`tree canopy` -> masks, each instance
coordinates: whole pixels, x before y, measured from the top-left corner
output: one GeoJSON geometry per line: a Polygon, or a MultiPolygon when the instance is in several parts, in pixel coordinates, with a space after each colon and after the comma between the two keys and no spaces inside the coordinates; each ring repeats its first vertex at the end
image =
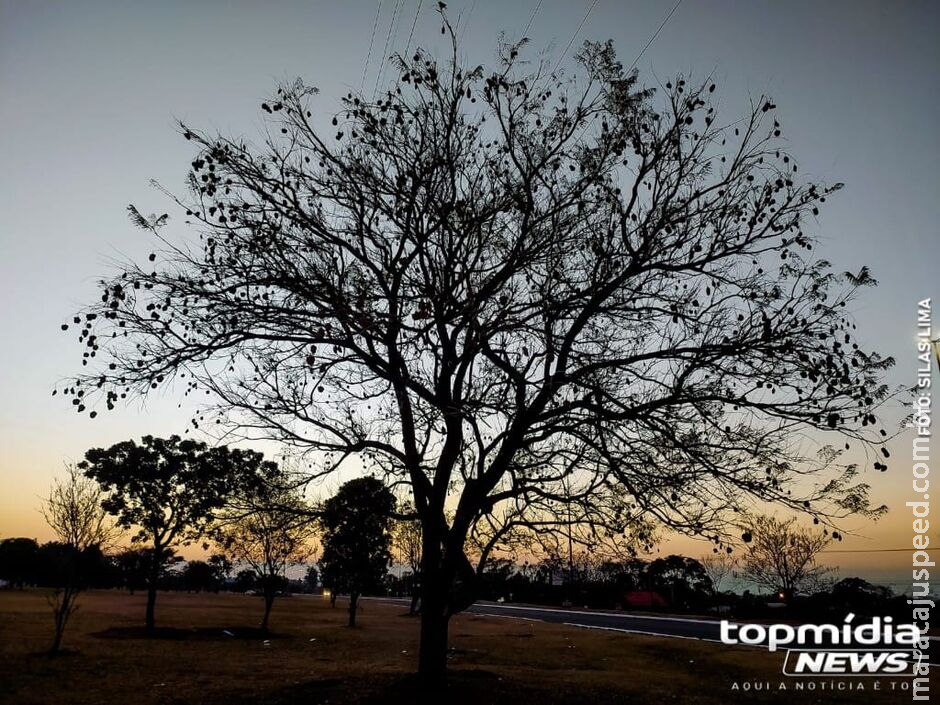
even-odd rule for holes
{"type": "Polygon", "coordinates": [[[315,534],[315,526],[310,509],[303,501],[299,493],[282,485],[265,483],[246,492],[240,493],[222,510],[218,525],[213,533],[220,547],[237,562],[247,564],[254,572],[264,600],[264,611],[260,629],[267,632],[271,611],[276,595],[287,584],[287,569],[308,559],[314,550],[311,541],[315,534]]]}
{"type": "Polygon", "coordinates": [[[798,594],[811,594],[829,586],[832,570],[817,563],[818,554],[828,546],[834,538],[838,539],[841,535],[836,531],[832,537],[822,530],[813,530],[799,526],[795,517],[783,520],[773,517],[761,516],[754,519],[745,533],[747,545],[741,566],[741,575],[763,588],[778,592],[783,599],[788,600],[798,594]]]}
{"type": "Polygon", "coordinates": [[[324,502],[319,518],[322,534],[323,553],[319,564],[323,583],[335,592],[348,593],[350,597],[349,614],[349,626],[355,626],[358,597],[365,592],[376,589],[382,585],[390,560],[392,517],[396,504],[395,496],[381,481],[371,477],[352,479],[343,484],[334,496],[324,502]]]}
{"type": "Polygon", "coordinates": [[[190,543],[203,535],[228,497],[241,489],[258,485],[277,472],[277,465],[264,460],[260,453],[223,446],[210,447],[202,442],[173,435],[166,439],[144,436],[139,444],[133,440],[123,441],[106,449],[94,448],[87,451],[84,459],[78,466],[88,477],[97,481],[105,495],[101,506],[115,517],[119,527],[133,529],[132,542],[146,542],[152,550],[147,554],[151,564],[148,574],[148,601],[146,618],[147,628],[153,628],[156,583],[162,569],[176,547],[190,543]]]}
{"type": "Polygon", "coordinates": [[[859,288],[876,283],[868,270],[844,274],[814,255],[816,215],[841,184],[819,184],[800,173],[771,99],[761,95],[744,115],[720,117],[714,83],[678,77],[653,90],[620,63],[611,44],[585,42],[572,76],[555,70],[547,58],[527,59],[526,41],[501,43],[492,67],[462,65],[455,31],[443,18],[450,49],[440,60],[424,50],[393,58],[394,84],[376,96],[350,92],[332,117],[318,101],[317,90],[297,80],[261,104],[267,129],[260,144],[180,125],[195,147],[186,196],[172,196],[196,236],[185,240],[166,215],[148,217],[129,207],[135,224],[153,233],[158,251],[102,282],[100,301],[76,317],[86,371],[64,387],[77,411],[90,413],[176,382],[207,399],[216,421],[251,437],[279,440],[309,455],[312,477],[363,466],[409,488],[423,531],[422,671],[443,672],[447,617],[473,601],[473,575],[464,544],[478,522],[506,516],[509,526],[542,536],[562,532],[588,547],[649,522],[725,544],[740,511],[768,501],[830,521],[851,513],[873,513],[859,467],[842,456],[845,439],[861,441],[874,468],[884,470],[876,413],[888,394],[880,378],[891,361],[859,346],[848,307],[859,288]]]}

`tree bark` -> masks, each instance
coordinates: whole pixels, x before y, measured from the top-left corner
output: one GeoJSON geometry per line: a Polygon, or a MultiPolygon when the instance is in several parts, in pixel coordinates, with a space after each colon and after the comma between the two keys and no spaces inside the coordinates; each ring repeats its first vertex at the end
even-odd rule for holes
{"type": "Polygon", "coordinates": [[[358,604],[359,593],[351,590],[350,594],[348,612],[348,627],[356,627],[356,616],[358,604]]]}
{"type": "Polygon", "coordinates": [[[264,595],[264,613],[260,628],[263,633],[267,633],[270,613],[272,609],[275,595],[266,591],[264,595]]]}
{"type": "Polygon", "coordinates": [[[156,580],[148,581],[147,594],[146,615],[145,620],[145,624],[147,632],[152,632],[155,628],[155,604],[157,593],[156,580]]]}
{"type": "Polygon", "coordinates": [[[54,655],[59,652],[67,620],[72,610],[72,604],[75,598],[70,590],[66,587],[61,594],[57,596],[54,611],[55,630],[54,639],[49,651],[50,655],[54,655]]]}
{"type": "Polygon", "coordinates": [[[442,543],[432,531],[425,530],[423,540],[421,579],[421,618],[418,675],[423,688],[435,688],[443,685],[446,679],[447,664],[446,662],[449,618],[448,601],[450,586],[443,563],[442,543]]]}
{"type": "Polygon", "coordinates": [[[56,624],[54,640],[52,645],[50,648],[49,653],[52,655],[56,655],[59,651],[62,639],[64,629],[63,626],[58,623],[56,624]]]}
{"type": "Polygon", "coordinates": [[[150,563],[148,571],[147,588],[147,600],[145,622],[145,627],[148,632],[152,632],[155,628],[155,604],[157,593],[157,586],[159,579],[163,558],[163,549],[161,545],[155,542],[155,545],[150,557],[150,563]]]}
{"type": "Polygon", "coordinates": [[[429,581],[425,580],[422,595],[418,674],[422,685],[432,687],[442,685],[446,679],[449,615],[440,591],[435,591],[428,588],[429,581]]]}

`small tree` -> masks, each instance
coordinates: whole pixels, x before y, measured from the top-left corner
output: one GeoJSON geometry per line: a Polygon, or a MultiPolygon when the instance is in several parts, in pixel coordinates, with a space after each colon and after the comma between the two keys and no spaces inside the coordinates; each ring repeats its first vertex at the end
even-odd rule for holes
{"type": "Polygon", "coordinates": [[[138,547],[136,548],[128,548],[115,555],[112,560],[116,569],[121,586],[129,591],[132,596],[136,590],[147,586],[149,568],[153,559],[151,555],[153,549],[138,547]]]}
{"type": "Polygon", "coordinates": [[[409,608],[409,614],[416,614],[418,610],[419,597],[422,537],[421,523],[412,504],[406,503],[400,510],[403,518],[396,520],[393,531],[393,540],[394,546],[400,553],[402,563],[411,571],[411,600],[409,608]]]}
{"type": "Polygon", "coordinates": [[[715,552],[700,559],[700,564],[710,580],[716,610],[720,601],[721,589],[722,584],[727,577],[734,575],[734,571],[738,563],[737,557],[716,548],[715,552]]]}
{"type": "Polygon", "coordinates": [[[392,513],[395,507],[395,498],[389,489],[376,478],[367,477],[351,480],[341,486],[336,495],[325,502],[321,514],[323,554],[320,565],[324,583],[334,591],[349,593],[349,627],[355,627],[358,601],[361,594],[380,585],[384,577],[391,558],[390,550],[391,540],[390,529],[392,513]]]}
{"type": "Polygon", "coordinates": [[[729,553],[719,551],[710,555],[704,556],[699,562],[708,576],[711,582],[713,591],[716,593],[720,592],[722,583],[728,576],[733,574],[734,570],[737,565],[737,558],[729,553]]]}
{"type": "Polygon", "coordinates": [[[885,604],[893,597],[893,592],[890,587],[873,584],[863,579],[856,577],[849,577],[840,580],[832,586],[830,594],[831,603],[848,612],[866,616],[875,616],[884,613],[885,604]]]}
{"type": "Polygon", "coordinates": [[[173,435],[167,439],[144,436],[140,445],[131,439],[105,449],[95,448],[88,451],[79,466],[89,478],[96,480],[106,494],[102,506],[115,517],[120,528],[137,528],[131,542],[147,542],[150,546],[147,585],[148,593],[145,622],[147,630],[153,630],[157,585],[160,574],[178,546],[187,545],[202,536],[213,520],[214,514],[232,493],[260,483],[265,475],[272,473],[277,466],[264,460],[260,453],[221,446],[210,448],[203,443],[173,435]]]}
{"type": "Polygon", "coordinates": [[[206,561],[196,560],[188,561],[181,574],[182,585],[185,590],[195,592],[210,591],[214,590],[217,584],[215,570],[206,561]]]}
{"type": "Polygon", "coordinates": [[[784,601],[790,601],[795,594],[810,594],[828,586],[831,569],[817,564],[816,560],[819,553],[828,546],[832,538],[841,539],[839,532],[833,532],[831,536],[825,531],[818,532],[800,527],[794,517],[787,520],[779,520],[773,517],[761,516],[752,521],[742,537],[747,544],[741,571],[742,576],[761,587],[777,592],[784,601]]]}
{"type": "Polygon", "coordinates": [[[76,599],[87,583],[84,568],[84,561],[96,552],[114,536],[116,531],[102,505],[104,495],[96,483],[82,475],[75,466],[68,466],[65,478],[56,481],[41,508],[44,518],[60,542],[60,549],[54,552],[53,566],[54,586],[49,601],[53,612],[55,628],[53,642],[49,652],[55,654],[59,651],[67,622],[77,608],[76,599]]]}
{"type": "Polygon", "coordinates": [[[310,565],[307,570],[304,577],[304,581],[308,589],[312,592],[316,591],[319,584],[319,571],[315,565],[310,565]]]}
{"type": "Polygon", "coordinates": [[[254,570],[246,568],[239,571],[235,576],[233,585],[233,589],[237,592],[244,593],[250,590],[254,590],[257,584],[257,576],[254,570]]]}
{"type": "Polygon", "coordinates": [[[208,558],[207,562],[212,568],[217,590],[225,585],[229,578],[233,567],[232,561],[223,553],[214,553],[208,558]]]}
{"type": "Polygon", "coordinates": [[[238,498],[228,511],[234,515],[222,519],[216,538],[221,547],[237,561],[247,563],[253,571],[264,599],[264,611],[260,629],[267,633],[270,614],[277,593],[287,582],[286,571],[289,566],[299,564],[308,559],[313,549],[309,543],[315,533],[309,510],[295,492],[280,488],[260,487],[254,491],[238,498]]]}
{"type": "Polygon", "coordinates": [[[712,584],[702,565],[695,559],[678,555],[670,555],[664,558],[658,558],[650,562],[646,567],[645,576],[649,588],[657,591],[668,597],[671,604],[687,608],[695,608],[712,592],[712,584]]]}

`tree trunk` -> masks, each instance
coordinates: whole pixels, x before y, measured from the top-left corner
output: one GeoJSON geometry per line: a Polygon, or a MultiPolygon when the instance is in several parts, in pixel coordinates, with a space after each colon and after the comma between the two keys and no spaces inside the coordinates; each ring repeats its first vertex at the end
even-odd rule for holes
{"type": "Polygon", "coordinates": [[[157,593],[156,581],[154,579],[148,583],[145,625],[148,632],[152,632],[155,628],[155,604],[157,593]]]}
{"type": "Polygon", "coordinates": [[[55,629],[54,640],[50,648],[49,653],[53,655],[57,653],[60,648],[65,627],[66,613],[67,606],[62,602],[56,606],[54,611],[55,625],[55,629]]]}
{"type": "Polygon", "coordinates": [[[354,591],[350,592],[348,613],[349,617],[348,622],[348,627],[356,627],[356,616],[358,605],[359,593],[354,591]]]}
{"type": "Polygon", "coordinates": [[[52,645],[49,651],[50,655],[54,655],[58,653],[60,648],[61,643],[64,630],[64,626],[57,622],[55,630],[54,640],[52,645]]]}
{"type": "Polygon", "coordinates": [[[446,664],[449,619],[448,600],[451,586],[444,569],[441,540],[426,529],[423,536],[421,579],[421,618],[418,675],[423,688],[435,688],[443,685],[446,679],[447,663],[446,664]]]}
{"type": "Polygon", "coordinates": [[[79,592],[77,588],[66,587],[56,591],[53,598],[54,602],[53,609],[55,628],[54,639],[48,654],[53,655],[57,654],[60,649],[66,626],[70,616],[75,610],[75,602],[79,592]]]}
{"type": "Polygon", "coordinates": [[[150,564],[148,568],[147,589],[147,599],[145,625],[147,631],[152,632],[155,628],[155,604],[157,593],[157,585],[159,580],[163,557],[162,547],[156,543],[150,557],[150,564]]]}
{"type": "Polygon", "coordinates": [[[266,591],[264,595],[264,613],[260,628],[263,633],[267,633],[268,629],[269,619],[275,597],[273,593],[270,594],[266,591]]]}
{"type": "Polygon", "coordinates": [[[424,580],[424,587],[421,602],[421,618],[418,675],[423,685],[432,687],[442,685],[446,678],[447,664],[446,660],[447,654],[449,616],[441,593],[430,594],[434,591],[427,587],[430,581],[424,580]]]}

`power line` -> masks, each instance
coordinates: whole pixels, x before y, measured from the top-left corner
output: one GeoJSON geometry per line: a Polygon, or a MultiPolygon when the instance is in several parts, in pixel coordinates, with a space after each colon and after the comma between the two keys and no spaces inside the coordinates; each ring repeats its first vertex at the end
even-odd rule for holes
{"type": "Polygon", "coordinates": [[[677,1],[670,12],[666,17],[658,28],[627,70],[628,72],[632,70],[643,55],[671,18],[678,8],[682,1],[683,0],[677,0],[677,1]]]}
{"type": "Polygon", "coordinates": [[[396,4],[390,21],[383,51],[383,57],[380,64],[373,93],[373,98],[378,90],[384,70],[385,63],[388,56],[389,45],[396,18],[401,5],[401,0],[396,0],[396,4]]]}
{"type": "Polygon", "coordinates": [[[531,15],[529,19],[527,24],[522,33],[522,37],[526,37],[534,19],[538,12],[542,4],[543,0],[539,0],[531,15]]]}
{"type": "Polygon", "coordinates": [[[366,61],[363,70],[360,86],[360,93],[362,93],[367,72],[371,57],[377,26],[381,12],[382,0],[379,0],[370,39],[366,61]]]}
{"type": "MultiPolygon", "coordinates": [[[[683,0],[677,0],[677,1],[669,13],[657,29],[650,38],[644,47],[627,70],[627,72],[631,71],[665,26],[677,10],[682,1],[683,0]]],[[[587,129],[588,125],[585,125],[578,134],[578,140],[587,129]]],[[[569,41],[569,48],[571,44],[569,41]]],[[[582,20],[583,25],[584,20],[582,20]]],[[[572,39],[573,42],[574,37],[572,39]]]]}
{"type": "Polygon", "coordinates": [[[418,0],[417,7],[412,26],[408,39],[404,53],[404,55],[407,59],[410,47],[414,34],[419,15],[423,1],[424,0],[418,0]]]}
{"type": "Polygon", "coordinates": [[[466,32],[467,27],[474,10],[478,0],[474,0],[467,14],[466,18],[462,18],[458,16],[458,28],[460,25],[462,19],[464,24],[460,30],[459,38],[461,41],[466,32]]]}
{"type": "Polygon", "coordinates": [[[558,60],[552,70],[553,74],[556,71],[561,62],[567,54],[574,41],[580,32],[589,15],[590,15],[597,3],[597,0],[593,0],[593,1],[589,8],[582,19],[568,43],[565,49],[560,55],[558,60]]]}

